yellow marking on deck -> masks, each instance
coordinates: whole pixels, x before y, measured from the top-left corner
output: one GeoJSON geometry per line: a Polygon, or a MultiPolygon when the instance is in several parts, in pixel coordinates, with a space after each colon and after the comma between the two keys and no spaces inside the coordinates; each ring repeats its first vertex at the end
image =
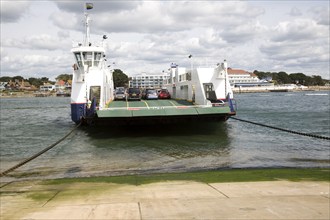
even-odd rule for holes
{"type": "Polygon", "coordinates": [[[106,102],[106,106],[108,109],[110,105],[113,100],[111,99],[106,102]]]}
{"type": "Polygon", "coordinates": [[[127,100],[126,101],[127,111],[129,107],[129,104],[127,100]]]}
{"type": "Polygon", "coordinates": [[[147,102],[142,100],[146,105],[149,110],[149,106],[147,102]]]}
{"type": "Polygon", "coordinates": [[[175,103],[171,102],[173,101],[168,101],[174,106],[176,106],[175,103]]]}

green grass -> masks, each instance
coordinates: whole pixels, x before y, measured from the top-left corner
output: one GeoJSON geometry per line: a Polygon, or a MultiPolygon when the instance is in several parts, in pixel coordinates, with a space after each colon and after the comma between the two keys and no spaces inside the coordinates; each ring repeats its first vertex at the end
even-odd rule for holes
{"type": "Polygon", "coordinates": [[[176,173],[153,174],[147,175],[134,175],[124,176],[102,177],[74,178],[69,178],[49,180],[45,181],[44,184],[59,184],[81,182],[102,182],[122,184],[140,185],[145,184],[166,181],[194,181],[207,183],[224,182],[241,182],[264,181],[289,180],[290,181],[301,181],[305,180],[312,181],[330,181],[330,169],[328,168],[295,169],[287,168],[279,169],[235,169],[227,170],[205,171],[196,172],[176,173]]]}

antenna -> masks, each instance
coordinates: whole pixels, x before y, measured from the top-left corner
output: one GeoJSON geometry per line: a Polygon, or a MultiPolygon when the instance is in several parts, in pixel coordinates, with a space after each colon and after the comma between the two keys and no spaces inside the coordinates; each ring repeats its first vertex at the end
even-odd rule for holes
{"type": "Polygon", "coordinates": [[[85,35],[84,42],[84,46],[88,46],[90,42],[90,25],[89,27],[90,18],[88,13],[85,13],[85,35]]]}
{"type": "Polygon", "coordinates": [[[85,31],[84,46],[88,46],[89,45],[90,47],[90,29],[89,24],[91,20],[88,13],[85,11],[93,9],[93,3],[85,3],[84,5],[85,13],[84,11],[85,21],[85,31]]]}

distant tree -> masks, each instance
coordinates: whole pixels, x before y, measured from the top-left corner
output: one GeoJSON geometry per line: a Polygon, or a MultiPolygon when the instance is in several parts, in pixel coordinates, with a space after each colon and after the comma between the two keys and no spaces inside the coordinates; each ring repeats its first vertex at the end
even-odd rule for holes
{"type": "Polygon", "coordinates": [[[32,77],[28,79],[28,82],[32,85],[37,86],[35,87],[39,87],[44,84],[43,83],[39,78],[34,78],[32,77]]]}
{"type": "Polygon", "coordinates": [[[118,69],[114,69],[113,76],[114,85],[115,89],[117,87],[127,87],[128,85],[128,76],[121,71],[123,70],[118,69]]]}
{"type": "Polygon", "coordinates": [[[45,83],[49,83],[50,81],[49,82],[49,78],[45,77],[42,77],[40,80],[45,83]]]}
{"type": "Polygon", "coordinates": [[[288,84],[292,83],[291,79],[287,73],[286,72],[282,72],[282,71],[278,73],[277,72],[275,79],[276,77],[277,82],[280,84],[288,84]]]}
{"type": "Polygon", "coordinates": [[[256,70],[255,69],[253,73],[258,76],[259,79],[265,79],[271,77],[272,79],[272,73],[268,72],[264,72],[256,70]]]}
{"type": "Polygon", "coordinates": [[[6,76],[2,76],[4,77],[0,77],[0,82],[8,82],[13,79],[11,78],[13,77],[6,76]]]}
{"type": "Polygon", "coordinates": [[[19,80],[17,81],[21,81],[25,79],[21,76],[14,76],[13,78],[12,76],[12,81],[19,80]]]}
{"type": "Polygon", "coordinates": [[[62,74],[58,76],[55,78],[58,82],[58,80],[62,80],[66,82],[68,82],[68,80],[72,80],[73,75],[71,74],[62,74]]]}
{"type": "Polygon", "coordinates": [[[324,86],[326,82],[323,80],[321,76],[312,75],[314,76],[312,76],[313,84],[314,85],[324,86]]]}
{"type": "Polygon", "coordinates": [[[298,84],[305,85],[306,80],[307,76],[305,74],[301,73],[292,73],[288,76],[291,78],[292,82],[293,83],[298,84]]]}

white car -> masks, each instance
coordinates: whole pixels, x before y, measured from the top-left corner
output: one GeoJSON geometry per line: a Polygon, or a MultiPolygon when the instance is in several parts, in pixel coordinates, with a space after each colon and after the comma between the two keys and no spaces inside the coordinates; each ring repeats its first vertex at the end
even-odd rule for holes
{"type": "Polygon", "coordinates": [[[126,93],[124,88],[122,87],[118,87],[115,91],[114,99],[117,100],[126,100],[126,93]]]}

